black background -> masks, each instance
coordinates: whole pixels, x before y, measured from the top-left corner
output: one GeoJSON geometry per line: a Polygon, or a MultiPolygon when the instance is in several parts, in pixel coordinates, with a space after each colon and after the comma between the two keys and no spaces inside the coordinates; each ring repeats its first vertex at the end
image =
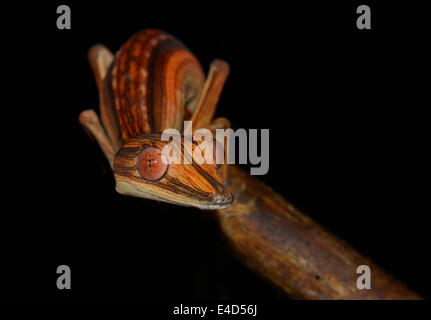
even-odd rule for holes
{"type": "Polygon", "coordinates": [[[91,45],[101,42],[115,52],[136,30],[160,27],[183,41],[207,69],[213,59],[220,58],[230,62],[231,70],[216,115],[230,118],[233,128],[270,128],[270,170],[261,179],[295,205],[426,298],[430,297],[429,227],[427,223],[429,187],[425,163],[429,100],[429,19],[424,8],[410,2],[401,3],[304,1],[280,4],[276,2],[157,2],[124,0],[87,2],[63,1],[4,9],[2,15],[14,18],[4,28],[5,58],[4,68],[12,71],[4,95],[8,97],[3,120],[6,140],[3,156],[5,203],[1,216],[1,236],[2,250],[0,295],[7,298],[139,298],[150,299],[227,298],[286,299],[284,295],[232,257],[221,237],[210,213],[146,200],[123,197],[115,193],[113,176],[103,155],[81,128],[77,119],[81,110],[98,107],[97,89],[85,55],[91,45]],[[72,11],[72,30],[56,30],[56,7],[61,4],[69,4],[72,11]],[[58,290],[56,286],[56,267],[62,264],[70,265],[72,272],[72,290],[58,290]],[[368,3],[372,12],[372,30],[357,30],[356,25],[356,7],[368,3]]]}

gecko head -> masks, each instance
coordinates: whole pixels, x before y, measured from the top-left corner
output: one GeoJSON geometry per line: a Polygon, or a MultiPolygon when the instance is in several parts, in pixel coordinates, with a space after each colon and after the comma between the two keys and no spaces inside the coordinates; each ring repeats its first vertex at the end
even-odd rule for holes
{"type": "Polygon", "coordinates": [[[192,141],[186,141],[182,135],[171,141],[161,141],[161,134],[150,134],[129,140],[117,153],[114,159],[113,169],[116,182],[116,189],[120,194],[156,200],[184,206],[191,206],[210,210],[227,208],[233,204],[233,193],[221,173],[220,165],[197,160],[193,155],[200,154],[201,146],[192,141]]]}

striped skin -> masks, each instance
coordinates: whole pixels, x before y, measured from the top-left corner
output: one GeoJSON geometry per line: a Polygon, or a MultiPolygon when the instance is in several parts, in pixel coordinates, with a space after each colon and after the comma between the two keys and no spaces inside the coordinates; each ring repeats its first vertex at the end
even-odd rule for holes
{"type": "Polygon", "coordinates": [[[185,114],[191,114],[197,106],[199,95],[203,88],[204,82],[204,75],[200,63],[187,49],[183,44],[170,35],[159,30],[144,30],[133,35],[122,47],[116,55],[110,72],[109,83],[121,134],[122,141],[126,142],[131,138],[154,132],[161,132],[167,128],[174,128],[181,131],[185,114]]]}
{"type": "MultiPolygon", "coordinates": [[[[176,141],[172,142],[175,149],[184,151],[181,155],[182,160],[180,164],[170,164],[166,175],[158,181],[154,182],[149,182],[142,179],[137,168],[137,160],[139,155],[142,150],[148,147],[154,147],[161,150],[170,141],[161,141],[161,134],[149,134],[136,138],[130,139],[120,150],[117,154],[114,161],[114,169],[117,191],[122,194],[135,196],[188,206],[194,206],[203,209],[220,209],[229,207],[233,202],[233,195],[229,187],[226,183],[223,177],[217,170],[216,166],[212,164],[198,164],[194,161],[190,164],[183,164],[184,157],[192,158],[190,154],[186,153],[184,145],[184,139],[181,140],[181,145],[175,145],[176,141]]],[[[193,151],[200,149],[197,143],[193,141],[192,146],[193,151]]]]}

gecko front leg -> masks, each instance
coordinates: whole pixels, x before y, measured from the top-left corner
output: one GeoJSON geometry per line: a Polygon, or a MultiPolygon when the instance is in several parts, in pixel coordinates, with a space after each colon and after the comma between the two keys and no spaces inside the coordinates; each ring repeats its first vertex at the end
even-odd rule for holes
{"type": "Polygon", "coordinates": [[[210,123],[209,128],[214,136],[218,143],[217,143],[216,147],[220,147],[223,148],[224,156],[224,161],[220,168],[219,169],[221,173],[224,177],[226,179],[228,179],[228,162],[229,138],[223,138],[224,141],[218,140],[217,137],[216,131],[217,129],[221,129],[226,130],[231,128],[231,126],[230,122],[227,118],[221,117],[215,119],[210,123]]]}
{"type": "Polygon", "coordinates": [[[113,55],[104,45],[96,45],[91,47],[88,54],[88,59],[94,74],[99,91],[100,105],[100,109],[103,125],[95,111],[90,109],[82,112],[79,117],[79,121],[89,134],[95,138],[102,150],[111,166],[112,167],[115,153],[118,147],[119,140],[113,140],[110,134],[115,137],[115,129],[112,128],[117,125],[111,121],[110,110],[107,110],[108,106],[106,100],[103,96],[103,83],[108,73],[108,70],[113,60],[113,55]]]}
{"type": "Polygon", "coordinates": [[[111,168],[113,167],[113,161],[115,154],[115,150],[107,135],[106,134],[104,129],[97,115],[94,110],[90,109],[84,111],[80,113],[79,120],[81,124],[86,130],[88,134],[95,138],[110,164],[111,168]]]}

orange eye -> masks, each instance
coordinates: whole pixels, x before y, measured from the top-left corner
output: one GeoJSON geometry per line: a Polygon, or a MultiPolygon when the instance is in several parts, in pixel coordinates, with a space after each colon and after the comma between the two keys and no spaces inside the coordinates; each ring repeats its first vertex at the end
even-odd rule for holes
{"type": "Polygon", "coordinates": [[[213,151],[214,163],[217,169],[221,167],[225,160],[224,153],[224,149],[221,143],[214,139],[213,142],[213,151]],[[217,161],[219,158],[219,161],[222,161],[222,163],[217,163],[217,161]]]}
{"type": "Polygon", "coordinates": [[[163,155],[160,149],[153,147],[148,147],[142,150],[138,158],[137,165],[137,169],[141,176],[145,179],[153,182],[159,180],[164,176],[167,171],[168,167],[167,161],[163,161],[163,155]]]}

